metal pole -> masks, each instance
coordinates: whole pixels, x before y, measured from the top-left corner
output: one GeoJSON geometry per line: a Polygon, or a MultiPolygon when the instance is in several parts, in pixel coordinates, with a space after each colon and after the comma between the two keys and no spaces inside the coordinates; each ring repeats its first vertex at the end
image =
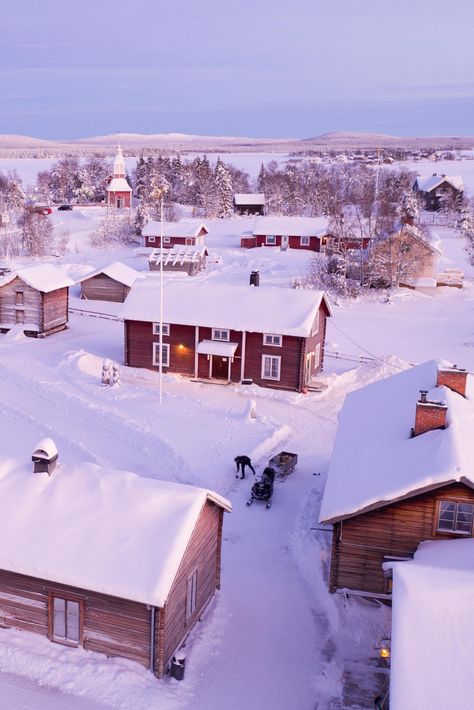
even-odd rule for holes
{"type": "Polygon", "coordinates": [[[160,320],[159,325],[160,329],[159,336],[159,403],[162,404],[163,386],[162,387],[163,373],[163,366],[162,362],[163,348],[163,231],[164,233],[163,224],[163,200],[164,192],[161,193],[160,212],[160,269],[160,320]]]}

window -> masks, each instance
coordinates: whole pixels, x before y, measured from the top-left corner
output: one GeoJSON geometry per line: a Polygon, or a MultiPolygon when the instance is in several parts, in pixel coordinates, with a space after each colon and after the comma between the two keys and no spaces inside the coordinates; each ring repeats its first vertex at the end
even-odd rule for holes
{"type": "Polygon", "coordinates": [[[319,367],[320,365],[321,348],[321,344],[319,343],[318,343],[314,351],[314,367],[315,369],[319,367]]]}
{"type": "Polygon", "coordinates": [[[230,338],[230,334],[229,330],[219,329],[212,329],[212,340],[225,341],[229,342],[230,338]]]}
{"type": "Polygon", "coordinates": [[[266,244],[269,245],[275,245],[276,243],[276,236],[274,235],[266,235],[266,244]]]}
{"type": "Polygon", "coordinates": [[[450,532],[468,535],[472,534],[472,528],[474,508],[474,504],[465,502],[446,500],[439,500],[438,523],[437,530],[440,532],[450,532]]]}
{"type": "Polygon", "coordinates": [[[81,641],[82,611],[82,602],[53,596],[51,601],[50,612],[52,618],[50,620],[51,636],[52,640],[73,645],[79,645],[81,641]]]}
{"type": "Polygon", "coordinates": [[[163,243],[165,244],[169,244],[171,240],[170,237],[164,237],[163,239],[163,243]]]}
{"type": "Polygon", "coordinates": [[[262,355],[262,371],[261,375],[263,379],[280,380],[281,356],[262,355]]]}
{"type": "Polygon", "coordinates": [[[277,347],[281,347],[282,345],[282,335],[264,334],[263,339],[263,344],[277,347]]]}
{"type": "Polygon", "coordinates": [[[310,237],[308,236],[301,236],[300,239],[300,245],[303,246],[310,246],[310,237]]]}
{"type": "Polygon", "coordinates": [[[15,305],[24,305],[24,292],[22,291],[16,291],[15,294],[15,305]]]}
{"type": "Polygon", "coordinates": [[[154,236],[150,236],[149,238],[148,236],[148,240],[150,243],[154,243],[155,242],[155,238],[154,236]]]}
{"type": "Polygon", "coordinates": [[[196,609],[197,601],[197,570],[187,579],[187,586],[186,609],[186,619],[188,619],[192,616],[196,609]]]}
{"type": "Polygon", "coordinates": [[[16,324],[21,324],[25,322],[24,311],[19,309],[15,310],[15,320],[16,324]]]}
{"type": "MultiPolygon", "coordinates": [[[[166,323],[163,323],[163,337],[171,335],[170,334],[170,325],[166,323]]],[[[153,323],[153,335],[159,335],[160,333],[160,323],[153,323]]]]}
{"type": "Polygon", "coordinates": [[[318,312],[313,323],[311,333],[312,336],[316,334],[318,332],[319,328],[319,316],[320,318],[319,311],[318,312]]]}
{"type": "MultiPolygon", "coordinates": [[[[169,367],[169,356],[170,348],[169,344],[162,344],[162,367],[169,367]]],[[[153,365],[158,367],[160,363],[159,360],[159,343],[153,343],[153,365]]]]}

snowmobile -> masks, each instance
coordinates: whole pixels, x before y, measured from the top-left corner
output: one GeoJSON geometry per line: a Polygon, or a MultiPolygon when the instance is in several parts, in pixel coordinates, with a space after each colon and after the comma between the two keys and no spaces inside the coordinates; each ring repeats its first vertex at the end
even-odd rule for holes
{"type": "Polygon", "coordinates": [[[248,507],[252,504],[254,500],[265,501],[266,505],[266,508],[270,508],[272,504],[273,487],[275,476],[275,470],[270,467],[266,467],[263,472],[262,476],[258,478],[252,487],[250,497],[247,502],[248,507]]]}

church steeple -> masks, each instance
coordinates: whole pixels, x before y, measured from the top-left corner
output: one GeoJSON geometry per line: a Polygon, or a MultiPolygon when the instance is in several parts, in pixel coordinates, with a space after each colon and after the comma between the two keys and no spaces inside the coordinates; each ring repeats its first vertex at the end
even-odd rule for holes
{"type": "Polygon", "coordinates": [[[117,148],[117,152],[115,157],[113,171],[113,178],[125,178],[125,163],[123,154],[120,143],[117,148]]]}

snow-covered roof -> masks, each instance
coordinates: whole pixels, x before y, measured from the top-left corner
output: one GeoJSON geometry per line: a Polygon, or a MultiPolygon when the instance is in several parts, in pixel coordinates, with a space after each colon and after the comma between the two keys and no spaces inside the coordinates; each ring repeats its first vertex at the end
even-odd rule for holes
{"type": "Polygon", "coordinates": [[[417,176],[416,181],[417,189],[422,192],[429,192],[436,188],[444,182],[448,183],[458,191],[463,192],[464,190],[464,182],[462,176],[451,176],[434,174],[430,176],[417,176]]]}
{"type": "Polygon", "coordinates": [[[107,187],[107,192],[132,192],[132,189],[124,177],[114,177],[109,183],[107,187]]]}
{"type": "Polygon", "coordinates": [[[332,521],[349,517],[365,510],[381,507],[393,501],[451,481],[463,481],[474,487],[474,446],[472,434],[474,430],[474,384],[472,375],[467,376],[467,398],[443,386],[436,388],[438,365],[447,363],[429,361],[396,374],[352,392],[346,398],[339,416],[339,424],[320,512],[320,520],[332,521]],[[448,407],[446,429],[438,429],[410,438],[410,432],[415,423],[416,404],[420,390],[428,390],[428,400],[446,400],[448,407]]]}
{"type": "Polygon", "coordinates": [[[68,287],[74,285],[74,282],[55,266],[48,264],[39,264],[34,266],[20,269],[15,272],[10,273],[0,280],[0,287],[9,283],[18,277],[32,288],[44,293],[48,293],[58,289],[68,287]]]}
{"type": "Polygon", "coordinates": [[[0,463],[0,569],[28,575],[157,606],[164,605],[183,555],[204,504],[209,499],[228,512],[232,507],[227,500],[209,490],[137,476],[133,473],[101,468],[94,464],[71,465],[60,462],[50,476],[46,473],[32,473],[32,466],[10,459],[0,463]]]}
{"type": "Polygon", "coordinates": [[[207,354],[225,357],[233,357],[238,347],[238,343],[210,340],[202,340],[197,347],[197,352],[201,354],[207,354]]]}
{"type": "Polygon", "coordinates": [[[265,197],[264,193],[236,193],[234,196],[234,203],[238,205],[265,205],[265,197]]]}
{"type": "Polygon", "coordinates": [[[422,708],[441,710],[451,707],[463,707],[474,694],[474,675],[471,670],[474,651],[474,539],[425,542],[421,544],[412,561],[393,563],[390,707],[394,710],[415,710],[422,708]]]}
{"type": "MultiPolygon", "coordinates": [[[[194,325],[205,327],[224,328],[241,331],[278,334],[305,337],[309,337],[318,310],[323,300],[329,311],[329,305],[323,292],[319,291],[272,287],[238,286],[226,284],[216,284],[169,281],[164,284],[163,313],[164,321],[171,324],[194,325]]],[[[160,300],[159,284],[157,279],[148,278],[135,282],[120,313],[123,319],[150,322],[159,322],[160,300]]]]}
{"type": "Polygon", "coordinates": [[[295,236],[323,236],[328,233],[329,225],[329,219],[325,217],[306,218],[304,217],[280,217],[268,216],[266,217],[257,217],[254,224],[253,231],[253,235],[272,235],[295,236]]]}
{"type": "Polygon", "coordinates": [[[440,243],[440,238],[428,231],[423,231],[415,225],[403,224],[402,226],[403,232],[409,235],[428,248],[433,253],[440,255],[443,255],[439,247],[440,243]]]}
{"type": "MultiPolygon", "coordinates": [[[[195,220],[194,221],[171,222],[163,222],[163,237],[197,237],[203,228],[207,234],[209,230],[203,223],[195,220]]],[[[151,236],[159,237],[161,234],[161,222],[153,220],[150,220],[142,231],[142,236],[148,237],[151,236]]]]}
{"type": "Polygon", "coordinates": [[[100,274],[105,274],[110,278],[129,287],[132,286],[136,278],[143,278],[144,275],[130,267],[118,261],[110,264],[104,267],[87,274],[77,281],[76,283],[81,283],[100,274]]]}

